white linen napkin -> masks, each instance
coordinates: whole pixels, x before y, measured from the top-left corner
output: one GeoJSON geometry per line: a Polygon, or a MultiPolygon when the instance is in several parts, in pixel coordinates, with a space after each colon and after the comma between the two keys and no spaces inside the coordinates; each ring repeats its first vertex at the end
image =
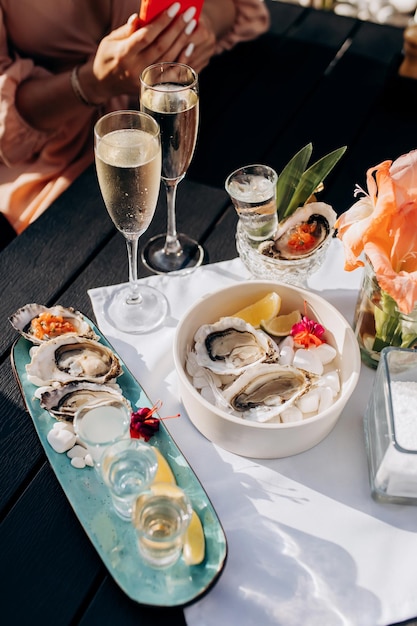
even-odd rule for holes
{"type": "MultiPolygon", "coordinates": [[[[152,402],[163,400],[160,416],[182,413],[179,419],[166,420],[165,424],[201,481],[219,516],[227,536],[229,551],[225,570],[214,588],[203,598],[184,610],[188,626],[215,626],[235,623],[241,626],[337,626],[382,626],[417,616],[417,511],[415,507],[378,503],[371,499],[362,419],[372,387],[374,372],[363,365],[359,383],[335,428],[325,440],[312,449],[296,456],[273,460],[252,460],[229,453],[205,439],[190,422],[179,399],[172,353],[173,338],[178,321],[196,299],[210,292],[250,277],[240,258],[199,268],[189,276],[153,276],[143,281],[164,291],[170,306],[169,317],[164,326],[151,333],[133,336],[117,331],[108,324],[103,311],[103,301],[112,291],[112,286],[89,290],[98,325],[142,386],[152,402]]],[[[309,279],[309,287],[331,302],[351,323],[362,272],[345,273],[341,242],[333,240],[323,267],[309,279]]]]}

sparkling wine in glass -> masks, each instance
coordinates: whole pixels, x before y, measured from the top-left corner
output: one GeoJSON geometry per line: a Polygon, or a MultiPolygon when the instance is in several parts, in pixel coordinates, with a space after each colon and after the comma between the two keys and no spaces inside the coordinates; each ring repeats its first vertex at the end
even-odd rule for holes
{"type": "Polygon", "coordinates": [[[162,180],[166,189],[167,205],[167,233],[151,238],[142,251],[142,260],[147,267],[157,273],[187,273],[201,265],[204,254],[202,247],[190,237],[176,231],[176,193],[178,184],[185,176],[193,155],[197,138],[199,118],[199,95],[197,74],[192,68],[184,64],[164,62],[152,65],[145,69],[141,76],[140,106],[142,110],[154,117],[160,126],[162,151],[162,180]]]}
{"type": "Polygon", "coordinates": [[[166,298],[156,289],[148,285],[139,285],[137,277],[138,238],[146,231],[154,215],[160,188],[161,164],[161,149],[159,124],[150,116],[140,111],[117,111],[103,116],[96,123],[94,131],[96,169],[100,188],[106,208],[116,227],[126,239],[129,264],[129,284],[120,287],[106,306],[106,313],[113,326],[125,332],[136,334],[146,332],[160,325],[166,316],[168,305],[166,298]]]}

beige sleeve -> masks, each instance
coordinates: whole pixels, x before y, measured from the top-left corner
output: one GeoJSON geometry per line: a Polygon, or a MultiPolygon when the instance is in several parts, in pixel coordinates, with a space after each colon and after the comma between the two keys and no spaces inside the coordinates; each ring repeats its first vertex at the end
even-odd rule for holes
{"type": "Polygon", "coordinates": [[[30,161],[33,155],[37,153],[46,143],[50,135],[35,129],[28,125],[18,112],[15,105],[15,96],[19,84],[31,77],[48,75],[47,71],[35,65],[30,59],[23,59],[16,56],[12,59],[9,55],[7,36],[2,13],[0,10],[0,161],[7,165],[30,161]]]}

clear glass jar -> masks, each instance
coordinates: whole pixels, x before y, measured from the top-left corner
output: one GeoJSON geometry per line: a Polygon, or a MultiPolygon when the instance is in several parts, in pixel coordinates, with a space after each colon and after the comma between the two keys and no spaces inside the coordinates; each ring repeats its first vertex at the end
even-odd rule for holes
{"type": "Polygon", "coordinates": [[[417,347],[417,306],[408,316],[400,311],[395,302],[388,294],[381,289],[371,264],[366,258],[362,282],[356,305],[353,325],[360,348],[362,360],[365,364],[375,369],[378,365],[381,350],[388,346],[407,348],[417,347]]]}
{"type": "Polygon", "coordinates": [[[365,412],[364,421],[365,441],[368,459],[369,474],[372,496],[377,500],[401,504],[417,504],[417,425],[414,412],[417,399],[417,351],[392,347],[382,349],[371,395],[365,412]]]}

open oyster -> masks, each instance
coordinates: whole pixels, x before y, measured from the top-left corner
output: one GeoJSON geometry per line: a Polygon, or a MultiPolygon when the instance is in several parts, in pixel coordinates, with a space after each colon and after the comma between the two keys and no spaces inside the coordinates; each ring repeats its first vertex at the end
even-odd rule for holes
{"type": "Polygon", "coordinates": [[[68,335],[77,335],[93,339],[99,339],[91,327],[84,319],[81,313],[72,308],[66,308],[60,305],[49,307],[33,303],[20,307],[13,315],[9,317],[9,321],[18,332],[33,343],[40,344],[58,336],[68,335]]]}
{"type": "Polygon", "coordinates": [[[76,380],[80,380],[102,384],[117,378],[122,372],[121,364],[111,349],[95,340],[74,336],[65,336],[65,335],[30,348],[31,362],[26,365],[28,381],[38,386],[50,385],[56,382],[63,384],[76,380]]]}
{"type": "Polygon", "coordinates": [[[48,411],[58,420],[72,422],[76,411],[83,405],[91,405],[105,401],[112,401],[116,399],[125,404],[130,412],[131,406],[128,400],[123,397],[120,387],[116,384],[105,384],[101,385],[83,381],[74,381],[57,387],[51,386],[39,388],[34,395],[40,399],[40,406],[48,411]]]}
{"type": "Polygon", "coordinates": [[[291,366],[264,363],[243,373],[228,387],[223,392],[223,396],[230,404],[233,409],[243,418],[261,422],[270,420],[277,417],[285,409],[309,389],[315,379],[313,375],[291,366]]]}
{"type": "Polygon", "coordinates": [[[266,360],[271,351],[271,344],[268,336],[243,320],[235,317],[223,317],[216,323],[202,325],[197,331],[194,337],[196,359],[199,366],[205,367],[218,374],[239,374],[249,367],[253,366],[266,360]]]}
{"type": "Polygon", "coordinates": [[[320,202],[312,202],[300,207],[288,218],[280,222],[274,240],[268,240],[260,244],[258,251],[262,254],[271,258],[291,260],[305,257],[313,253],[326,239],[333,229],[337,215],[330,205],[320,202]]]}

